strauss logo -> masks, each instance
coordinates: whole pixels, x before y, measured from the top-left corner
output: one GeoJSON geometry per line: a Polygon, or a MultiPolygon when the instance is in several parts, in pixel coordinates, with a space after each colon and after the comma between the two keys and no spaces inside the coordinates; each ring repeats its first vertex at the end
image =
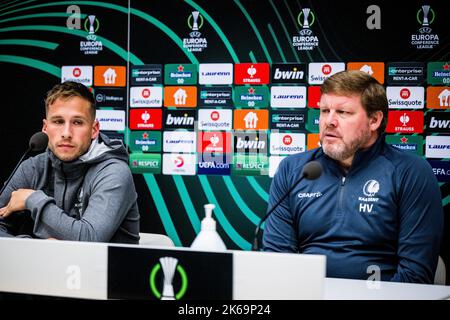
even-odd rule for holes
{"type": "Polygon", "coordinates": [[[251,64],[250,68],[247,69],[247,72],[252,79],[253,77],[257,72],[256,68],[252,65],[251,64]]]}
{"type": "Polygon", "coordinates": [[[219,137],[215,134],[210,138],[210,142],[212,143],[213,147],[217,147],[215,146],[217,145],[219,141],[219,137]]]}

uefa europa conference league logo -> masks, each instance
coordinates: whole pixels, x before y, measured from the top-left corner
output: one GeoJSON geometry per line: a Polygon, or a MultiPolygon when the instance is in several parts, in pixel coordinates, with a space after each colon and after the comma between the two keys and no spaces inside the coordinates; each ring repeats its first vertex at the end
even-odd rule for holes
{"type": "Polygon", "coordinates": [[[193,11],[189,16],[187,22],[188,27],[192,30],[189,34],[190,38],[183,38],[183,48],[184,48],[191,52],[201,52],[207,48],[207,39],[201,36],[201,32],[199,31],[202,27],[204,23],[204,19],[202,15],[197,11],[193,11]]]}
{"type": "Polygon", "coordinates": [[[303,51],[308,51],[312,50],[317,47],[318,47],[319,43],[317,36],[315,36],[310,28],[315,22],[315,16],[313,12],[312,12],[310,8],[303,8],[301,12],[297,15],[297,23],[303,28],[299,32],[300,36],[294,36],[292,45],[298,49],[296,50],[303,51]]]}
{"type": "Polygon", "coordinates": [[[157,299],[166,300],[179,300],[183,297],[186,292],[188,285],[188,278],[186,273],[183,267],[178,263],[178,259],[171,257],[163,257],[159,259],[160,263],[157,263],[151,270],[149,278],[150,289],[153,294],[157,299]],[[163,286],[162,293],[158,290],[156,282],[157,275],[162,268],[163,275],[163,286]],[[175,293],[173,285],[173,281],[177,271],[181,279],[181,286],[179,290],[175,293]]]}
{"type": "Polygon", "coordinates": [[[434,47],[439,45],[439,37],[437,34],[433,34],[430,26],[434,21],[436,16],[434,10],[428,5],[423,5],[418,11],[416,15],[417,21],[422,26],[418,29],[419,33],[411,35],[411,44],[417,49],[433,49],[434,47]]]}

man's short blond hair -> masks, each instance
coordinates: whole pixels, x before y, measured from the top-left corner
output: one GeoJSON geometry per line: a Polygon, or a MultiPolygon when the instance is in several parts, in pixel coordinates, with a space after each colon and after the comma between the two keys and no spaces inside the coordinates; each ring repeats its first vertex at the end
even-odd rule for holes
{"type": "Polygon", "coordinates": [[[50,105],[51,105],[58,99],[66,100],[75,97],[79,97],[89,102],[89,112],[91,116],[93,121],[94,121],[96,117],[96,113],[95,100],[93,95],[91,91],[87,87],[82,84],[75,82],[71,81],[67,81],[56,85],[49,91],[47,93],[45,100],[46,115],[48,114],[48,110],[50,105]]]}
{"type": "Polygon", "coordinates": [[[361,103],[366,112],[369,117],[377,111],[381,111],[383,114],[383,119],[378,130],[379,133],[384,132],[387,123],[388,113],[388,102],[385,89],[376,79],[364,72],[357,70],[347,70],[336,73],[325,80],[321,87],[321,94],[335,94],[341,96],[352,96],[356,95],[360,96],[361,103]]]}

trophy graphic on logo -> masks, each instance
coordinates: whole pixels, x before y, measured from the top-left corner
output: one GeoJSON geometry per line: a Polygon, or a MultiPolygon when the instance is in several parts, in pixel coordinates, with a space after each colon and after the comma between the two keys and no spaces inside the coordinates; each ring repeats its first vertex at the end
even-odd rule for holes
{"type": "Polygon", "coordinates": [[[192,12],[188,19],[188,24],[192,31],[190,32],[190,36],[193,37],[200,37],[201,33],[200,34],[199,30],[201,27],[201,20],[199,26],[199,21],[200,17],[202,19],[199,12],[197,11],[192,11],[192,12]],[[190,22],[192,16],[192,25],[190,22]]]}
{"type": "Polygon", "coordinates": [[[161,298],[161,300],[175,300],[174,290],[173,287],[172,283],[175,271],[178,261],[176,258],[170,257],[163,257],[159,259],[163,271],[164,277],[164,283],[163,290],[161,298]]]}
{"type": "Polygon", "coordinates": [[[198,22],[199,12],[197,11],[193,11],[192,13],[193,21],[192,30],[194,31],[198,31],[198,22]]]}
{"type": "Polygon", "coordinates": [[[429,26],[428,13],[429,15],[430,6],[428,5],[423,5],[422,8],[424,16],[423,17],[422,26],[429,26]]]}
{"type": "Polygon", "coordinates": [[[94,26],[95,21],[96,17],[95,15],[90,15],[88,16],[89,24],[89,34],[93,34],[95,33],[94,26]]]}
{"type": "Polygon", "coordinates": [[[302,9],[304,17],[303,22],[303,28],[309,28],[309,24],[308,20],[310,11],[310,8],[304,8],[302,9]]]}

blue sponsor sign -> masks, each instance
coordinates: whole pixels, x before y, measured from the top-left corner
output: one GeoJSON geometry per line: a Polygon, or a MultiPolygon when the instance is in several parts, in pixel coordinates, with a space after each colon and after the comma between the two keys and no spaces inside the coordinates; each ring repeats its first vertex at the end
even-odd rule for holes
{"type": "Polygon", "coordinates": [[[231,162],[232,158],[231,154],[204,153],[199,157],[198,168],[198,174],[219,175],[230,175],[231,169],[231,162]]]}
{"type": "Polygon", "coordinates": [[[450,161],[434,160],[428,160],[428,161],[432,167],[433,172],[439,182],[450,182],[450,161]]]}

